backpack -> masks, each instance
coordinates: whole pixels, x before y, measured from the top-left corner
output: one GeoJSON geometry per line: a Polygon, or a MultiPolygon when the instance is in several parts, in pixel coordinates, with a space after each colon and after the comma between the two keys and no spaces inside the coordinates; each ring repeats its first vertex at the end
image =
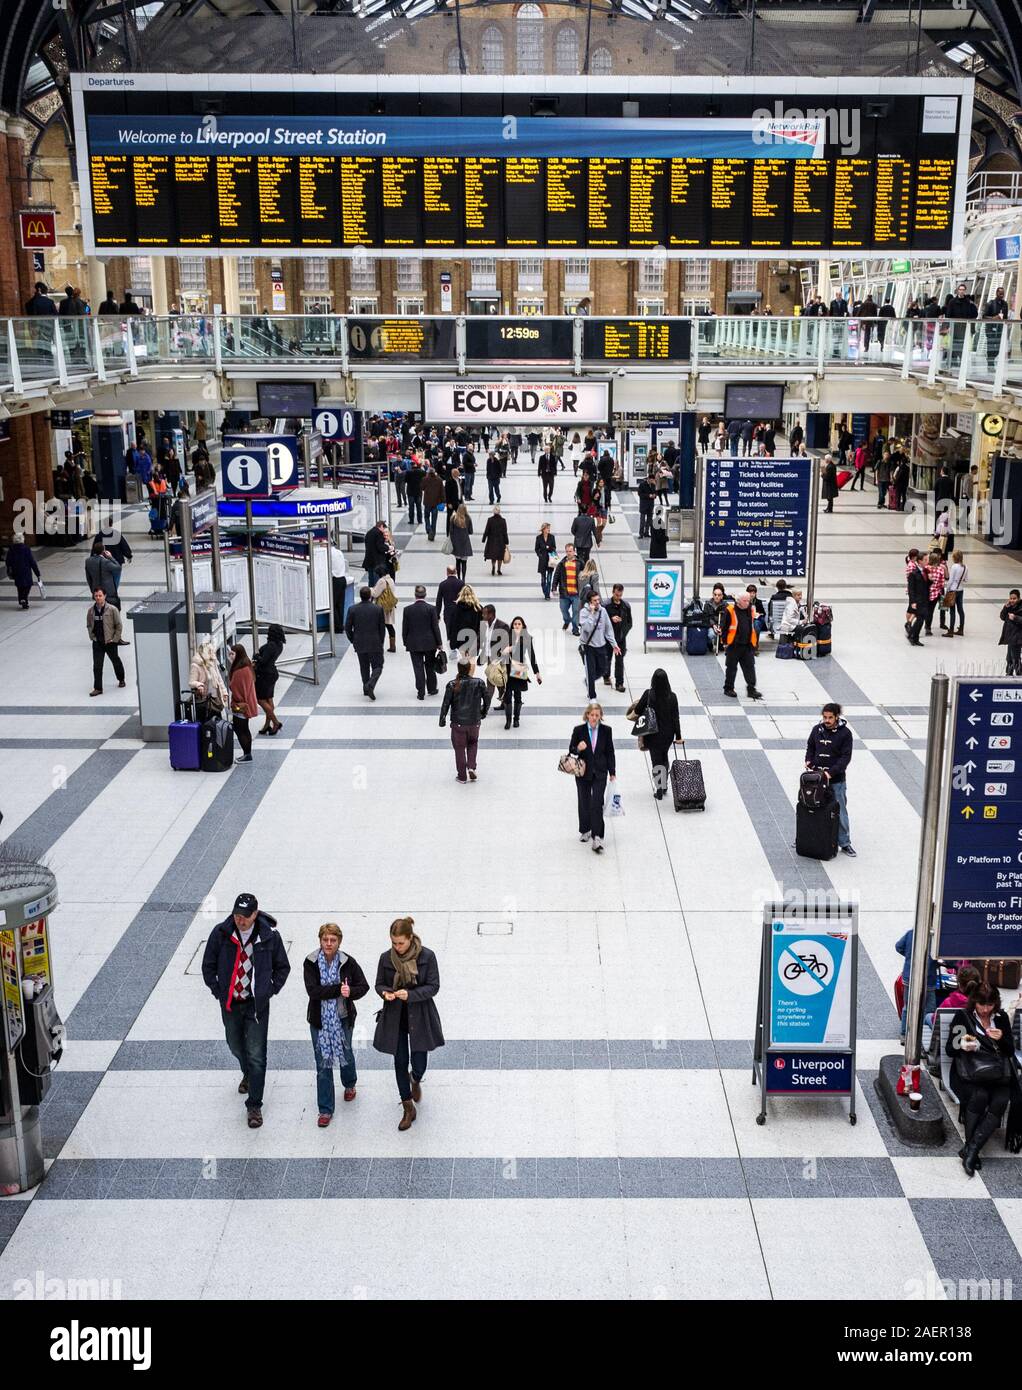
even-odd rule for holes
{"type": "Polygon", "coordinates": [[[823,773],[816,771],[804,771],[800,779],[799,800],[803,806],[810,810],[817,810],[822,808],[829,799],[830,790],[823,773]]]}

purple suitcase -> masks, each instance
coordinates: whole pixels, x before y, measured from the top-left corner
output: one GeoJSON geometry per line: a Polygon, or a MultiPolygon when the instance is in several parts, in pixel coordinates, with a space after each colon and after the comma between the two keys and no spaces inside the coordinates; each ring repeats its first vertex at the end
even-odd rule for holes
{"type": "Polygon", "coordinates": [[[200,736],[201,724],[193,721],[175,721],[168,726],[170,763],[174,770],[200,770],[200,736]]]}

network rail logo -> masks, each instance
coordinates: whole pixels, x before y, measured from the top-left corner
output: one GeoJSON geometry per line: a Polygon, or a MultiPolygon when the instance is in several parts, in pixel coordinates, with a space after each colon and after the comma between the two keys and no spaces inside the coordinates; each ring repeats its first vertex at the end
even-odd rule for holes
{"type": "Polygon", "coordinates": [[[757,108],[752,114],[753,125],[752,138],[756,145],[798,144],[806,148],[806,157],[817,157],[822,154],[824,144],[838,148],[843,156],[854,157],[861,151],[861,113],[855,109],[830,107],[803,109],[788,107],[778,98],[771,108],[765,107],[757,108]]]}

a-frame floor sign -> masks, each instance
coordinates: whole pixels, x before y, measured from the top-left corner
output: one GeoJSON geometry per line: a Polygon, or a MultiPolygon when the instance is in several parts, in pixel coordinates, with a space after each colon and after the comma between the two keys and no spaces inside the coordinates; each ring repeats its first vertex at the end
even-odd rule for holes
{"type": "Polygon", "coordinates": [[[858,931],[856,906],[829,894],[810,895],[809,902],[780,902],[764,904],[757,1015],[752,1081],[760,1086],[761,1104],[756,1123],[765,1124],[768,1098],[849,1098],[849,1123],[855,1124],[855,1070],[858,931]]]}

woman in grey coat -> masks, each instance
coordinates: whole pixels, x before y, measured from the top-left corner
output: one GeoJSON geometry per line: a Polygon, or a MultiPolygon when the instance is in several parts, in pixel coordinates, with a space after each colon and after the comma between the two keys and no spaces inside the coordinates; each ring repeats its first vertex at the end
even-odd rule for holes
{"type": "Polygon", "coordinates": [[[415,1102],[422,1102],[421,1081],[427,1066],[429,1052],[445,1045],[439,1015],[433,1000],[441,985],[436,955],[414,934],[414,921],[410,916],[394,920],[390,928],[391,948],[380,956],[375,987],[385,1003],[378,1014],[373,1046],[376,1050],[394,1057],[395,1073],[403,1110],[399,1131],[407,1131],[416,1118],[415,1102]]]}
{"type": "Polygon", "coordinates": [[[450,534],[451,550],[455,560],[457,576],[464,584],[467,574],[467,561],[473,553],[471,538],[473,531],[473,523],[463,502],[458,508],[451,520],[450,534]]]}

